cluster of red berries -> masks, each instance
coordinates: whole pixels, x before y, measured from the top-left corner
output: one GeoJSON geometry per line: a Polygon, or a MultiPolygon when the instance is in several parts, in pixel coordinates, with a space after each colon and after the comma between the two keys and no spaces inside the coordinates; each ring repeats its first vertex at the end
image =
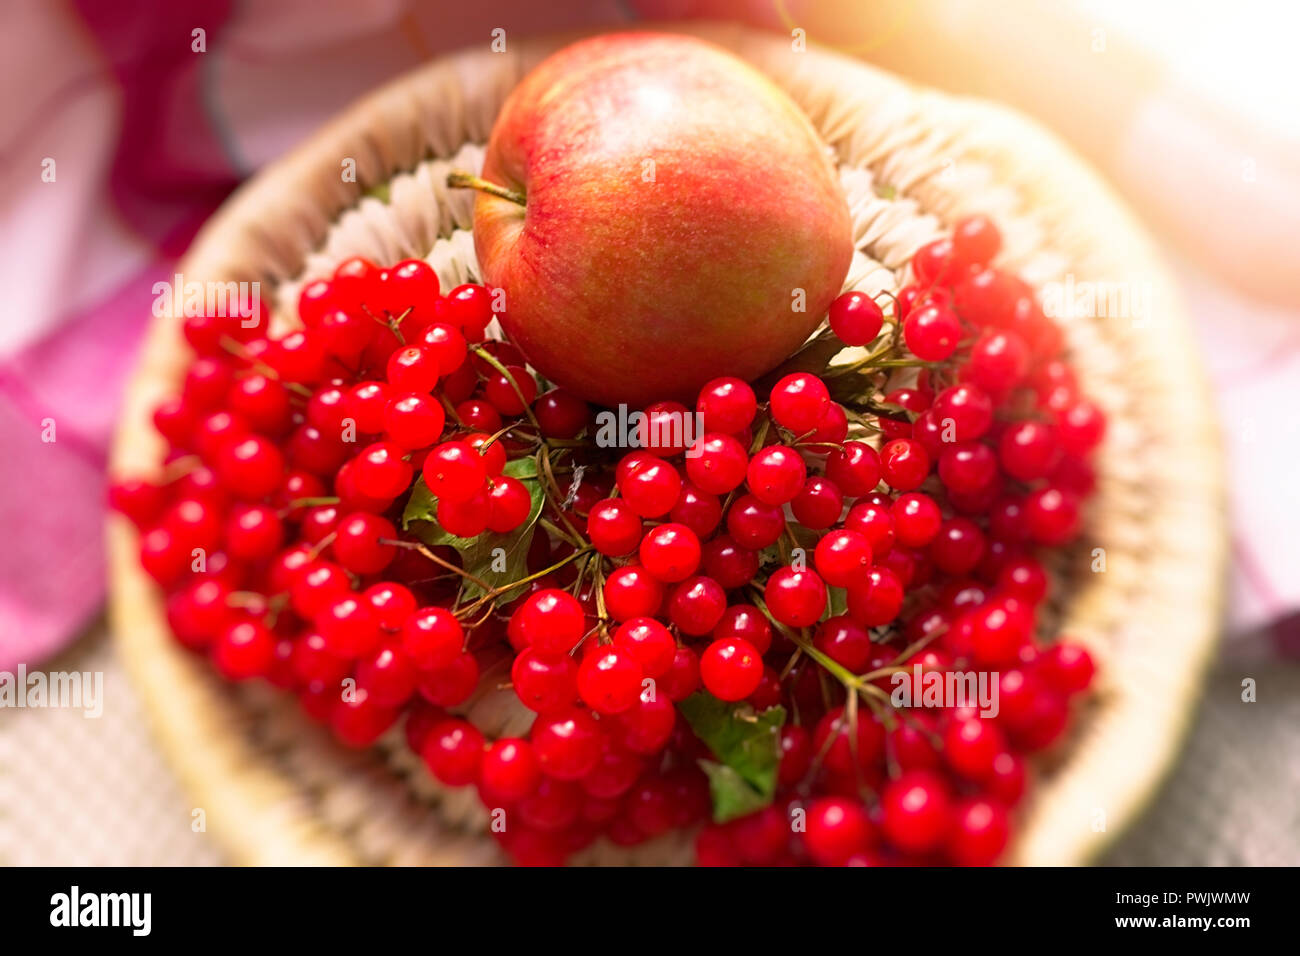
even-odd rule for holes
{"type": "Polygon", "coordinates": [[[1070,698],[1089,686],[1094,664],[1079,645],[1037,642],[1037,612],[1050,588],[1038,551],[1073,540],[1094,479],[1086,458],[1103,436],[1105,418],[1078,390],[1057,330],[1021,280],[990,266],[1001,240],[989,219],[975,216],[918,252],[889,316],[862,292],[845,293],[830,307],[829,332],[861,356],[823,376],[797,371],[780,378],[763,401],[748,382],[722,377],[703,386],[693,409],[669,400],[645,408],[632,451],[605,449],[592,439],[594,410],[572,394],[540,386],[515,346],[485,339],[493,293],[467,284],[444,296],[429,265],[412,259],[385,270],[356,258],[301,291],[301,329],[273,337],[264,312],[253,325],[219,315],[185,319],[185,336],[196,353],[178,397],[159,405],[154,422],[171,447],[165,481],[122,480],[111,488],[114,504],[141,528],[141,563],[164,590],[174,635],[232,680],[263,678],[292,693],[346,745],[368,746],[403,717],[407,741],[444,785],[476,785],[486,807],[508,810],[501,843],[520,862],[558,863],[600,836],[626,847],[709,819],[712,795],[699,761],[715,757],[678,705],[701,693],[733,706],[737,722],[781,706],[770,797],[758,811],[698,829],[697,858],[705,864],[995,862],[1008,842],[1010,814],[1026,789],[1025,755],[1050,747],[1066,730],[1070,698]],[[926,673],[975,668],[997,681],[999,712],[986,718],[971,703],[898,707],[890,695],[918,666],[926,673]],[[472,721],[471,699],[506,683],[535,718],[526,737],[490,739],[472,721]],[[525,549],[524,569],[509,580],[491,580],[444,536],[525,549]],[[433,501],[432,540],[403,520],[419,478],[433,501]],[[537,463],[523,478],[504,473],[524,458],[537,463]]]}

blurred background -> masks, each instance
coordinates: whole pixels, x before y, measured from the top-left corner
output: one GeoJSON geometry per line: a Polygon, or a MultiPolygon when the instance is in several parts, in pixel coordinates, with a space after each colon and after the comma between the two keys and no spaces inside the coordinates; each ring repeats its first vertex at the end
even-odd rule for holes
{"type": "Polygon", "coordinates": [[[510,36],[673,18],[734,19],[828,45],[931,86],[1008,103],[1053,129],[1100,170],[1146,222],[1180,277],[1221,410],[1231,493],[1233,562],[1222,650],[1182,760],[1152,808],[1106,857],[1113,864],[1300,864],[1300,509],[1296,502],[1300,439],[1300,64],[1292,51],[1300,10],[1286,0],[1240,0],[1231,6],[1196,0],[741,0],[477,0],[472,5],[408,0],[201,0],[0,0],[0,154],[9,173],[0,183],[0,286],[7,295],[0,328],[0,507],[0,672],[26,667],[103,673],[103,715],[89,720],[78,710],[0,708],[0,864],[210,864],[223,862],[219,847],[190,827],[190,805],[158,755],[103,623],[103,472],[118,393],[150,313],[153,282],[167,278],[199,226],[243,179],[288,149],[364,92],[441,52],[488,42],[494,27],[510,36]],[[1244,677],[1258,681],[1258,703],[1240,701],[1244,677]],[[41,422],[58,421],[59,442],[41,443],[41,422]]]}

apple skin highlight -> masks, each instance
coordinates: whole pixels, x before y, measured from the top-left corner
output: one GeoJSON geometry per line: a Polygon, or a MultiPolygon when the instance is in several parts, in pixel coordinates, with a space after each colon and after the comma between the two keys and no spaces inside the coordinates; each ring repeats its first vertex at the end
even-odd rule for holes
{"type": "Polygon", "coordinates": [[[535,68],[508,97],[491,136],[480,178],[518,196],[478,192],[474,213],[476,250],[486,284],[505,290],[502,326],[543,376],[591,401],[634,406],[671,396],[690,397],[703,383],[722,374],[754,379],[786,359],[816,327],[842,286],[852,254],[850,213],[829,157],[807,118],[784,92],[742,61],[705,41],[667,34],[623,33],[585,40],[559,51],[535,68]]]}

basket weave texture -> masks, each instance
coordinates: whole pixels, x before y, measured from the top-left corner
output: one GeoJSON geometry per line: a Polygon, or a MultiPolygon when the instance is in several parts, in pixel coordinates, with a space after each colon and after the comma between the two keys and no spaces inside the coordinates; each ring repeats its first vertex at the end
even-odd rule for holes
{"type": "MultiPolygon", "coordinates": [[[[845,286],[876,293],[901,287],[911,253],[963,213],[989,212],[1005,234],[1002,262],[1033,282],[1102,283],[1150,298],[1143,316],[1067,315],[1060,318],[1083,387],[1109,414],[1110,431],[1095,460],[1099,478],[1084,540],[1056,559],[1048,628],[1085,642],[1100,662],[1099,690],[1077,719],[1078,729],[1041,775],[1019,822],[1010,862],[1053,865],[1085,862],[1094,856],[1146,802],[1176,753],[1217,640],[1226,549],[1221,460],[1208,389],[1174,288],[1140,227],[1091,171],[1047,132],[1004,108],[917,89],[861,63],[816,50],[796,51],[785,38],[732,26],[665,27],[716,41],[770,75],[806,112],[836,158],[851,210],[856,250],[845,286]]],[[[159,594],[139,568],[134,533],[116,517],[109,526],[112,618],[120,650],[143,697],[164,750],[235,861],[252,864],[476,864],[501,860],[472,791],[445,791],[425,773],[395,733],[369,752],[344,751],[301,714],[293,700],[260,687],[231,687],[170,639],[159,594]]],[[[444,187],[450,168],[478,169],[494,117],[509,90],[532,65],[574,37],[510,43],[506,53],[468,52],[432,62],[363,100],[244,186],[206,226],[179,269],[187,280],[257,281],[273,292],[277,324],[291,324],[299,287],[353,254],[387,262],[418,255],[433,263],[444,286],[479,279],[471,232],[471,195],[444,187]],[[356,161],[356,183],[340,177],[345,160],[356,161]]],[[[163,446],[149,423],[152,406],[176,389],[188,359],[177,316],[156,319],[128,391],[111,465],[115,473],[155,472],[163,446]]],[[[689,842],[679,834],[630,851],[597,845],[580,862],[674,863],[689,860],[689,842]]],[[[476,720],[519,732],[520,717],[490,688],[471,702],[476,720]]]]}

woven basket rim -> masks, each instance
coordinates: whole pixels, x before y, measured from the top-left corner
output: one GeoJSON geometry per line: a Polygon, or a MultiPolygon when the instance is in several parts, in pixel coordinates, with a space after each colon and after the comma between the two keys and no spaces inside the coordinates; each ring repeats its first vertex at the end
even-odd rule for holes
{"type": "MultiPolygon", "coordinates": [[[[919,90],[864,64],[827,51],[808,50],[792,83],[832,88],[847,110],[867,91],[908,97],[918,110],[960,114],[962,122],[988,132],[985,147],[1028,202],[1041,202],[1074,229],[1093,237],[1103,272],[1145,276],[1169,310],[1160,343],[1134,332],[1122,343],[1133,365],[1164,401],[1160,412],[1173,416],[1163,433],[1169,512],[1158,516],[1159,564],[1145,569],[1152,620],[1146,623],[1171,695],[1153,707],[1125,676],[1125,644],[1108,656],[1120,680],[1108,680],[1086,718],[1092,733],[1074,742],[1062,769],[1045,781],[1020,829],[1011,863],[1078,863],[1094,857],[1153,794],[1190,726],[1194,701],[1214,651],[1223,599],[1226,550],[1222,465],[1206,383],[1172,284],[1144,232],[1096,175],[1049,133],[1016,113],[992,104],[919,90]],[[1098,833],[1078,816],[1088,805],[1103,808],[1108,825],[1098,833]]],[[[228,720],[238,705],[200,662],[178,648],[169,636],[159,597],[135,560],[135,534],[117,517],[108,527],[112,618],[120,651],[171,763],[206,808],[213,831],[238,863],[363,863],[353,841],[305,813],[299,783],[228,720]]],[[[364,97],[308,140],[243,185],[203,229],[177,271],[216,278],[292,280],[343,213],[356,207],[366,193],[420,159],[416,141],[385,144],[411,161],[390,170],[373,145],[377,138],[403,135],[386,122],[418,102],[415,91],[485,73],[502,78],[499,56],[472,50],[434,60],[364,97]],[[357,157],[357,184],[339,183],[338,156],[357,157]]],[[[177,322],[156,320],[129,388],[109,467],[123,473],[149,468],[159,440],[151,431],[148,408],[176,378],[177,322]]],[[[783,38],[731,24],[640,24],[638,28],[699,35],[739,53],[781,82],[790,44],[783,38]]],[[[1071,600],[1073,613],[1100,620],[1135,587],[1134,582],[1099,576],[1071,600]]],[[[511,43],[513,79],[544,55],[584,32],[511,43]]],[[[460,834],[447,834],[439,851],[423,863],[484,862],[483,850],[460,834]]]]}

